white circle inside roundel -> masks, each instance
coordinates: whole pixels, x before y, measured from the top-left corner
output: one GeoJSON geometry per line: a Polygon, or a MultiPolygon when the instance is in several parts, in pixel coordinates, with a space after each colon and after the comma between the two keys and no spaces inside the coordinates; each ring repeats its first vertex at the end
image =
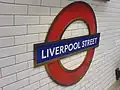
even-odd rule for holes
{"type": "MultiPolygon", "coordinates": [[[[89,34],[89,31],[86,23],[80,20],[76,20],[78,21],[75,21],[68,26],[65,31],[62,37],[62,39],[74,38],[75,37],[87,35],[89,34]]],[[[73,70],[77,68],[81,65],[84,60],[85,56],[86,58],[87,51],[83,51],[85,52],[82,52],[69,56],[66,57],[60,60],[60,61],[64,68],[66,68],[68,70],[73,70]]]]}

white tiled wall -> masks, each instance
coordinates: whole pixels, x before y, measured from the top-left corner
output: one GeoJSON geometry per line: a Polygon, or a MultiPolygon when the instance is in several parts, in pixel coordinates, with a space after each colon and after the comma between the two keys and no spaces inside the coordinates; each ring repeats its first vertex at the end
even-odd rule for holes
{"type": "MultiPolygon", "coordinates": [[[[105,2],[101,0],[81,0],[86,2],[90,4],[95,12],[95,13],[97,20],[97,29],[99,33],[101,33],[100,47],[96,48],[96,49],[94,57],[89,69],[84,78],[81,79],[77,84],[70,86],[66,87],[60,86],[53,82],[49,77],[44,67],[45,66],[36,67],[38,68],[33,68],[33,44],[37,43],[44,42],[46,35],[51,24],[55,17],[60,11],[62,8],[71,3],[75,1],[75,0],[0,0],[0,90],[107,90],[110,86],[112,84],[115,82],[115,69],[120,66],[120,39],[119,41],[120,35],[120,1],[118,0],[110,0],[109,2],[105,2]]],[[[62,37],[62,39],[67,38],[71,38],[71,37],[87,35],[88,33],[88,29],[86,28],[86,24],[80,21],[81,22],[75,22],[69,26],[65,32],[62,37]]],[[[82,62],[83,61],[86,54],[86,52],[84,52],[62,59],[61,62],[65,68],[70,69],[74,69],[78,67],[82,62]]]]}
{"type": "MultiPolygon", "coordinates": [[[[87,35],[89,34],[89,31],[87,27],[86,23],[82,22],[84,21],[76,20],[78,21],[75,21],[66,28],[66,30],[63,35],[62,38],[63,39],[75,37],[87,35]]],[[[67,58],[64,58],[60,61],[63,66],[67,69],[69,70],[73,70],[77,68],[81,65],[84,60],[85,57],[87,53],[87,51],[83,51],[85,52],[78,53],[74,55],[66,57],[67,58]]]]}

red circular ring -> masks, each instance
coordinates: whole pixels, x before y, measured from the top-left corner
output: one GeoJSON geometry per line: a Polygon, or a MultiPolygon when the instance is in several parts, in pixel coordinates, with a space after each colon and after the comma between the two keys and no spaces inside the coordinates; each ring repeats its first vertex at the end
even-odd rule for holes
{"type": "MultiPolygon", "coordinates": [[[[92,9],[88,4],[84,2],[78,1],[79,2],[75,2],[69,5],[62,10],[55,19],[52,24],[49,30],[48,34],[46,38],[46,42],[49,42],[56,41],[60,40],[66,28],[69,24],[75,20],[79,20],[78,19],[82,20],[87,23],[89,31],[89,34],[95,34],[97,33],[96,20],[95,15],[92,9]]],[[[56,60],[52,62],[45,65],[47,71],[50,76],[56,83],[60,85],[67,86],[72,85],[76,83],[84,76],[88,69],[93,57],[94,53],[94,50],[96,49],[91,49],[87,51],[87,54],[82,64],[76,69],[75,70],[69,71],[62,67],[60,63],[60,59],[54,59],[56,60]]]]}

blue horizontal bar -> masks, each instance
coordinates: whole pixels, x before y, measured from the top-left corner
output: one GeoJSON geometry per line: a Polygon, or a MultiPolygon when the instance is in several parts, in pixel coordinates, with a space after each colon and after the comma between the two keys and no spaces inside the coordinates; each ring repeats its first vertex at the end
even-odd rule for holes
{"type": "Polygon", "coordinates": [[[60,58],[65,56],[70,55],[74,53],[84,51],[91,48],[95,48],[95,47],[99,46],[100,33],[96,33],[98,34],[90,35],[83,36],[67,39],[61,40],[53,42],[48,42],[37,44],[34,45],[35,51],[33,52],[36,52],[36,62],[37,64],[41,64],[52,61],[53,59],[60,58]]]}

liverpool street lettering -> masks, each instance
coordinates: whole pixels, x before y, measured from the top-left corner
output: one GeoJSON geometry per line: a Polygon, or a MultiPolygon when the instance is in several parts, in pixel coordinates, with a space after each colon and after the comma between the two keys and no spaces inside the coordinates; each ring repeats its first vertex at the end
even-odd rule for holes
{"type": "Polygon", "coordinates": [[[94,35],[90,35],[79,37],[78,37],[67,39],[62,40],[54,42],[43,43],[39,44],[35,44],[35,49],[37,53],[37,58],[36,56],[37,60],[37,63],[42,64],[40,63],[45,63],[51,61],[56,58],[60,58],[67,55],[77,52],[84,51],[90,48],[94,48],[98,46],[99,44],[99,39],[100,35],[99,33],[94,35]]]}

